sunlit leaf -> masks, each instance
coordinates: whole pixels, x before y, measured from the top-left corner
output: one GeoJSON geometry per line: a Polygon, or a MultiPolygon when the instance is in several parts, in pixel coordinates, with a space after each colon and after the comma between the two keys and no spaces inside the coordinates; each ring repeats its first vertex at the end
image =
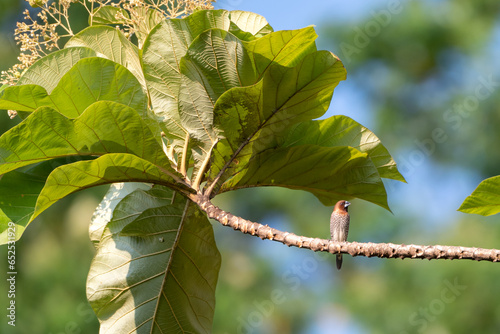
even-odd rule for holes
{"type": "Polygon", "coordinates": [[[178,176],[174,173],[153,164],[136,156],[129,154],[117,153],[119,154],[107,154],[91,161],[83,161],[61,166],[55,169],[47,178],[46,183],[39,196],[36,204],[35,211],[30,220],[30,222],[45,210],[57,201],[72,193],[95,186],[120,182],[138,182],[151,183],[168,186],[177,189],[184,188],[181,184],[177,184],[178,176]]]}
{"type": "Polygon", "coordinates": [[[31,84],[25,84],[27,85],[13,86],[9,86],[0,91],[0,109],[6,109],[11,110],[31,112],[42,106],[50,106],[55,107],[49,96],[44,88],[40,86],[31,84]]]}
{"type": "Polygon", "coordinates": [[[251,64],[250,59],[241,41],[231,34],[223,30],[213,29],[200,35],[190,46],[186,55],[181,62],[181,83],[179,99],[179,109],[181,124],[195,141],[193,153],[195,163],[194,174],[196,175],[198,168],[206,163],[212,148],[218,141],[218,136],[213,126],[213,108],[220,95],[230,88],[244,86],[254,83],[257,78],[251,64]]]}
{"type": "Polygon", "coordinates": [[[76,47],[72,48],[66,49],[56,51],[38,60],[26,70],[18,81],[18,85],[33,84],[41,86],[50,94],[57,85],[63,76],[81,59],[91,57],[95,57],[96,53],[92,49],[84,47],[76,47]]]}
{"type": "Polygon", "coordinates": [[[165,168],[169,168],[169,162],[153,135],[136,110],[118,103],[106,101],[93,103],[79,118],[69,119],[51,108],[43,107],[35,112],[23,122],[3,134],[0,138],[0,174],[6,173],[17,168],[38,162],[65,156],[75,156],[90,155],[97,156],[109,153],[131,153],[148,160],[165,168]]]}
{"type": "Polygon", "coordinates": [[[139,111],[147,110],[147,98],[135,76],[123,66],[107,59],[95,57],[80,59],[61,79],[49,96],[45,89],[37,85],[31,85],[11,86],[0,92],[0,109],[8,109],[31,112],[42,106],[52,107],[65,116],[73,118],[78,117],[88,106],[98,101],[113,101],[127,105],[139,111]]]}
{"type": "Polygon", "coordinates": [[[152,106],[155,113],[163,118],[172,134],[177,134],[182,141],[185,137],[185,132],[181,127],[177,108],[179,89],[181,81],[180,62],[182,57],[186,55],[189,46],[197,36],[206,30],[213,28],[229,29],[229,14],[225,11],[199,11],[183,19],[172,19],[164,21],[153,29],[144,44],[142,56],[143,68],[147,86],[150,92],[152,106]]]}
{"type": "Polygon", "coordinates": [[[279,31],[271,33],[263,37],[247,43],[246,45],[258,74],[261,75],[268,69],[271,64],[278,64],[284,66],[294,66],[302,60],[307,55],[317,51],[315,43],[317,36],[313,27],[307,27],[302,29],[279,31]]]}
{"type": "Polygon", "coordinates": [[[496,214],[500,212],[500,176],[495,176],[490,178],[483,180],[473,192],[464,201],[458,210],[465,213],[472,213],[487,216],[496,214]]]}
{"type": "Polygon", "coordinates": [[[214,150],[212,168],[210,179],[214,180],[221,172],[219,183],[233,175],[246,166],[247,161],[258,153],[278,145],[278,139],[296,123],[308,120],[322,116],[328,108],[335,87],[340,81],[345,79],[345,70],[341,62],[331,53],[323,51],[307,55],[300,64],[294,67],[273,66],[267,71],[262,80],[252,86],[231,89],[222,95],[215,106],[215,121],[225,138],[219,142],[214,150]]]}
{"type": "MultiPolygon", "coordinates": [[[[145,43],[142,59],[146,81],[149,89],[154,113],[162,119],[167,129],[167,137],[171,142],[171,147],[177,154],[179,159],[188,159],[184,154],[190,154],[185,145],[195,146],[196,161],[202,161],[217,138],[211,126],[213,115],[213,105],[220,94],[231,87],[255,83],[252,68],[241,42],[233,35],[226,32],[231,29],[230,13],[222,10],[216,11],[199,11],[183,19],[166,20],[154,28],[145,43]],[[206,31],[213,28],[216,32],[206,31]],[[196,101],[196,106],[191,105],[196,101]]],[[[259,16],[235,12],[235,17],[242,29],[265,29],[259,16]]]]}
{"type": "Polygon", "coordinates": [[[113,61],[127,68],[137,79],[146,92],[146,85],[139,57],[139,49],[124,36],[122,32],[112,27],[106,26],[91,26],[81,31],[70,39],[64,47],[70,49],[74,47],[87,47],[93,50],[100,56],[113,61]]]}
{"type": "Polygon", "coordinates": [[[209,22],[216,24],[229,25],[228,15],[221,12],[198,12],[184,19],[176,19],[166,20],[159,24],[153,29],[144,43],[142,55],[143,71],[150,96],[153,111],[165,125],[167,137],[173,150],[179,155],[177,159],[188,159],[183,153],[190,154],[183,148],[189,135],[182,125],[178,109],[178,96],[181,83],[180,62],[192,41],[203,31],[210,28],[209,22]]]}

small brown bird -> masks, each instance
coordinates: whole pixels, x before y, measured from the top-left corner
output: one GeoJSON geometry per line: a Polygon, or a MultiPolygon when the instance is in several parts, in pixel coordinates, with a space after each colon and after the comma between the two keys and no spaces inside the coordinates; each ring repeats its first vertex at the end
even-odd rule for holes
{"type": "MultiPolygon", "coordinates": [[[[331,240],[342,242],[347,240],[348,233],[349,229],[350,217],[348,211],[348,206],[352,203],[342,200],[337,202],[335,206],[330,220],[330,224],[331,240]]],[[[342,254],[338,254],[336,258],[336,265],[338,270],[340,270],[342,265],[342,254]]]]}

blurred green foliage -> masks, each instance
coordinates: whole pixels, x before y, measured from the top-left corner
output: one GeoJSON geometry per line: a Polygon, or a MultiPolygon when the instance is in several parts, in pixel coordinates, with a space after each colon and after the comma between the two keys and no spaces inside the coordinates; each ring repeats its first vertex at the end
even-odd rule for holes
{"type": "MultiPolygon", "coordinates": [[[[70,196],[59,202],[38,220],[26,235],[16,243],[16,312],[16,328],[9,327],[4,320],[0,325],[0,333],[97,333],[99,328],[97,319],[86,298],[85,286],[87,276],[94,250],[88,236],[88,225],[92,213],[105,191],[102,187],[70,196]]],[[[6,246],[2,246],[0,264],[6,269],[6,246]]],[[[5,303],[9,301],[2,296],[2,309],[5,303]]],[[[4,279],[6,270],[0,276],[4,279]]],[[[5,289],[1,294],[6,294],[5,289]]]]}

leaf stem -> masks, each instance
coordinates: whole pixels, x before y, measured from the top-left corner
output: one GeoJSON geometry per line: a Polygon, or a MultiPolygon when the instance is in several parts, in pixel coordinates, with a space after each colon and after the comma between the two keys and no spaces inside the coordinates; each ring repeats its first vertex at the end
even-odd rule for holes
{"type": "Polygon", "coordinates": [[[214,143],[211,147],[202,165],[198,171],[198,173],[193,183],[193,188],[197,191],[199,191],[200,185],[207,168],[208,168],[211,156],[211,154],[216,143],[214,143]]]}
{"type": "Polygon", "coordinates": [[[187,155],[189,143],[190,136],[189,133],[186,133],[185,141],[182,154],[181,161],[180,173],[185,177],[186,177],[187,173],[186,174],[187,155]]]}

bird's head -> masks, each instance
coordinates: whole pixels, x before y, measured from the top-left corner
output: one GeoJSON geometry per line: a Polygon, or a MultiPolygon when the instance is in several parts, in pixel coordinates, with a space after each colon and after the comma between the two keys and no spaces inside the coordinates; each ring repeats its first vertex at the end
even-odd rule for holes
{"type": "Polygon", "coordinates": [[[347,201],[343,200],[339,201],[338,201],[335,206],[334,209],[335,212],[343,213],[347,213],[348,211],[348,207],[351,203],[347,201]]]}

